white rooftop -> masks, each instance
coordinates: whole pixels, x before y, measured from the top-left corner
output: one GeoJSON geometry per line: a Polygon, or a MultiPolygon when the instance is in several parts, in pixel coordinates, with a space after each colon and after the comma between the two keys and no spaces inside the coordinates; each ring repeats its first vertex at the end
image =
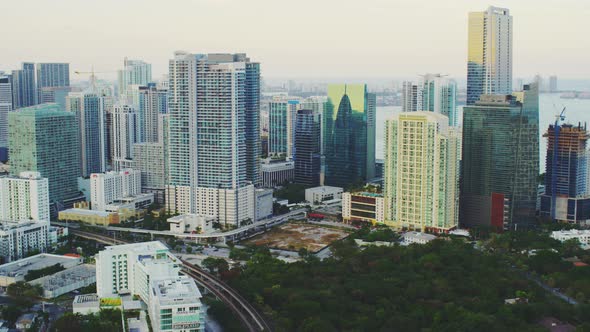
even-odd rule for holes
{"type": "Polygon", "coordinates": [[[104,251],[110,251],[129,250],[133,251],[139,254],[147,254],[155,251],[164,250],[168,251],[168,248],[162,242],[158,241],[151,241],[149,242],[134,243],[128,244],[118,245],[105,247],[104,251]]]}
{"type": "Polygon", "coordinates": [[[115,212],[111,212],[95,210],[84,209],[76,208],[71,208],[73,209],[68,209],[61,212],[68,213],[74,213],[84,215],[96,215],[102,217],[107,217],[112,214],[115,214],[115,212]]]}
{"type": "Polygon", "coordinates": [[[41,269],[47,267],[57,264],[62,264],[65,268],[82,263],[80,258],[57,255],[43,253],[5,264],[0,266],[0,276],[8,276],[13,277],[19,275],[25,276],[28,271],[41,269]]]}
{"type": "Polygon", "coordinates": [[[161,306],[170,305],[200,303],[201,294],[194,280],[186,276],[178,276],[178,277],[156,280],[152,281],[151,287],[152,295],[158,297],[161,306]]]}
{"type": "Polygon", "coordinates": [[[414,231],[410,231],[403,234],[404,239],[406,237],[423,240],[430,241],[436,239],[436,237],[435,235],[419,232],[414,231]]]}

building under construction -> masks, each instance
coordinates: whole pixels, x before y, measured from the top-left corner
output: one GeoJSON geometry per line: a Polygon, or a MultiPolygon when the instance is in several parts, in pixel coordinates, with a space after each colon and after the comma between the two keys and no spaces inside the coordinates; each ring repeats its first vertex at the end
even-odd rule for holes
{"type": "Polygon", "coordinates": [[[587,223],[590,219],[589,160],[589,153],[587,147],[587,142],[590,137],[585,124],[580,124],[576,126],[569,124],[560,124],[557,121],[555,125],[550,125],[544,136],[548,139],[547,150],[545,184],[545,192],[541,199],[541,216],[548,217],[558,221],[574,223],[587,223]]]}

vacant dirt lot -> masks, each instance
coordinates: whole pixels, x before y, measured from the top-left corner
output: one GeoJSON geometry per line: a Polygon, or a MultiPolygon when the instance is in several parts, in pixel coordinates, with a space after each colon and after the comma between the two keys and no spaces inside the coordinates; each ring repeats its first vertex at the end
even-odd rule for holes
{"type": "Polygon", "coordinates": [[[268,232],[248,240],[243,244],[253,244],[259,246],[268,246],[272,248],[287,250],[297,251],[302,248],[306,248],[308,251],[315,252],[334,242],[347,236],[348,232],[344,230],[329,228],[316,225],[289,223],[274,228],[268,232]]]}

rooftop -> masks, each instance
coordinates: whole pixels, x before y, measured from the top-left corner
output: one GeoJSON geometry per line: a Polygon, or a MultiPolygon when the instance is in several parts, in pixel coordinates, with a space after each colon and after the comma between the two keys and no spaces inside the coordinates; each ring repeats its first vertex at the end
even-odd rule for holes
{"type": "Polygon", "coordinates": [[[27,220],[23,221],[16,222],[12,221],[0,221],[0,231],[9,231],[14,229],[32,226],[48,226],[50,222],[46,221],[34,221],[27,220]]]}
{"type": "Polygon", "coordinates": [[[70,284],[75,283],[81,280],[86,280],[96,275],[96,268],[94,265],[86,264],[73,267],[56,273],[52,275],[46,276],[32,281],[32,283],[41,285],[45,291],[52,291],[63,287],[70,284]]]}
{"type": "Polygon", "coordinates": [[[115,212],[111,212],[95,210],[84,209],[76,208],[71,208],[73,209],[69,209],[65,210],[59,212],[62,213],[72,213],[80,215],[97,216],[103,217],[107,217],[113,214],[117,214],[115,212]]]}
{"type": "Polygon", "coordinates": [[[201,294],[194,280],[186,276],[178,276],[178,277],[156,280],[153,281],[151,287],[152,291],[152,295],[158,297],[161,305],[174,305],[181,304],[200,303],[201,294]]]}
{"type": "Polygon", "coordinates": [[[552,236],[579,236],[590,235],[590,230],[580,230],[572,229],[570,230],[564,230],[556,231],[552,231],[552,236]]]}
{"type": "Polygon", "coordinates": [[[140,254],[147,254],[151,253],[155,251],[164,251],[168,252],[169,251],[168,247],[159,241],[149,241],[151,242],[146,242],[126,244],[106,247],[102,252],[108,251],[130,250],[140,254]]]}
{"type": "Polygon", "coordinates": [[[407,237],[416,239],[420,239],[424,240],[429,241],[436,239],[436,237],[435,235],[419,232],[414,231],[411,231],[404,233],[403,236],[405,238],[407,237]]]}
{"type": "Polygon", "coordinates": [[[95,303],[97,303],[98,305],[99,300],[99,296],[96,294],[82,294],[84,295],[79,295],[75,296],[73,303],[76,304],[95,303]]]}
{"type": "Polygon", "coordinates": [[[379,197],[383,197],[383,194],[378,193],[364,192],[357,192],[359,193],[354,193],[350,195],[359,196],[373,197],[375,198],[379,197]]]}
{"type": "Polygon", "coordinates": [[[43,253],[6,264],[0,266],[0,276],[6,276],[13,277],[19,275],[25,276],[28,271],[40,269],[54,265],[59,264],[71,266],[81,262],[81,258],[77,258],[43,253]]]}
{"type": "Polygon", "coordinates": [[[306,189],[306,193],[307,191],[314,192],[332,192],[343,191],[343,188],[339,187],[327,186],[318,186],[320,187],[315,187],[306,189]]]}
{"type": "Polygon", "coordinates": [[[20,109],[12,113],[19,116],[31,116],[36,117],[45,116],[49,117],[58,116],[70,116],[74,117],[76,115],[71,112],[64,111],[61,106],[55,103],[45,103],[20,109]]]}

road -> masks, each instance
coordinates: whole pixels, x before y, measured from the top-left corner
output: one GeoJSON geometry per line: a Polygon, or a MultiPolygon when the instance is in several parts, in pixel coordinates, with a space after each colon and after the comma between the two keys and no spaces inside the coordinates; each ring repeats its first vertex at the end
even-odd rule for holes
{"type": "Polygon", "coordinates": [[[578,305],[578,301],[577,301],[573,298],[570,297],[554,288],[549,287],[547,284],[542,281],[539,277],[534,275],[529,272],[518,271],[522,274],[529,280],[535,282],[535,283],[546,291],[560,298],[570,304],[577,305],[578,305]]]}
{"type": "MultiPolygon", "coordinates": [[[[186,261],[181,260],[183,264],[182,271],[187,275],[191,277],[199,284],[211,292],[229,307],[240,320],[243,325],[249,332],[272,331],[270,325],[264,316],[256,309],[235,290],[216,277],[196,266],[186,261]]],[[[115,239],[102,235],[73,229],[69,229],[71,234],[80,237],[96,241],[105,244],[126,244],[127,242],[119,239],[115,239]]]]}

